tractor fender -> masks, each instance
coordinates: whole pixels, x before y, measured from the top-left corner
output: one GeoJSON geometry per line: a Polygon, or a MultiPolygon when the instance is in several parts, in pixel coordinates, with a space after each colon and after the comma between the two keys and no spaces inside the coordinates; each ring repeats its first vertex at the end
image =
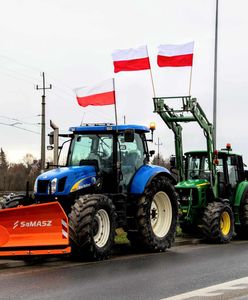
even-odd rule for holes
{"type": "Polygon", "coordinates": [[[235,206],[239,207],[243,198],[248,190],[248,181],[244,181],[242,182],[238,185],[238,186],[235,196],[234,202],[234,206],[235,206]]]}
{"type": "Polygon", "coordinates": [[[134,176],[131,183],[130,188],[130,193],[133,194],[143,194],[147,185],[148,185],[155,176],[159,175],[163,175],[171,179],[172,183],[176,185],[176,181],[171,174],[168,169],[165,168],[160,166],[150,165],[145,165],[141,167],[140,167],[134,176]]]}

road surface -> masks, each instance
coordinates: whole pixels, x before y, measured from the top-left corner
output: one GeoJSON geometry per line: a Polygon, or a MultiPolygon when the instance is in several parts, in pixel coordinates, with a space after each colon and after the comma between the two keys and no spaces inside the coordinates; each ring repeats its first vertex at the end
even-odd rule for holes
{"type": "Polygon", "coordinates": [[[114,257],[107,261],[91,263],[78,263],[67,261],[56,261],[40,263],[32,266],[18,267],[3,267],[0,271],[0,280],[1,284],[0,295],[0,300],[25,299],[57,299],[61,300],[78,299],[110,300],[127,299],[143,300],[164,299],[174,296],[170,299],[204,299],[195,296],[205,295],[208,300],[208,293],[213,294],[209,299],[232,299],[245,296],[241,299],[248,299],[248,284],[248,242],[242,241],[235,241],[226,245],[208,245],[204,244],[174,247],[165,253],[151,254],[132,254],[114,257]],[[180,295],[197,290],[191,294],[180,295]],[[228,283],[238,279],[242,281],[228,283]],[[225,285],[217,286],[225,282],[225,285]]]}

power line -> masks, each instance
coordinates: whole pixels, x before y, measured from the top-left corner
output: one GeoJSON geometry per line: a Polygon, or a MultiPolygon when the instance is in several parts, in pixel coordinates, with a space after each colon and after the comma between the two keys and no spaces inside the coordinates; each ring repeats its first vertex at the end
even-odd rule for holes
{"type": "Polygon", "coordinates": [[[34,82],[31,81],[27,79],[18,77],[14,75],[10,74],[7,73],[2,71],[1,69],[0,72],[0,73],[4,75],[5,76],[16,79],[17,80],[21,80],[33,85],[34,87],[34,82]]]}
{"type": "Polygon", "coordinates": [[[7,120],[11,120],[15,121],[20,122],[23,124],[35,126],[39,126],[39,124],[38,123],[34,123],[26,122],[22,120],[16,118],[12,118],[0,115],[0,118],[7,119],[7,120]]]}
{"type": "Polygon", "coordinates": [[[32,80],[38,80],[38,76],[36,76],[36,77],[29,74],[27,74],[21,71],[16,68],[12,69],[14,68],[9,68],[9,66],[7,67],[1,64],[1,68],[3,68],[8,71],[21,74],[23,76],[28,78],[32,80]]]}
{"type": "Polygon", "coordinates": [[[36,71],[41,72],[41,69],[35,68],[37,67],[30,66],[18,61],[18,60],[15,59],[5,55],[0,54],[0,58],[1,57],[8,60],[13,62],[26,68],[32,69],[36,71]]]}
{"type": "MultiPolygon", "coordinates": [[[[29,83],[30,84],[34,85],[34,81],[30,81],[33,80],[38,80],[32,75],[28,75],[19,70],[15,71],[12,69],[8,67],[3,67],[9,72],[15,73],[13,74],[15,75],[7,73],[0,70],[0,73],[4,74],[6,76],[13,78],[17,80],[22,80],[29,83]],[[20,76],[16,76],[18,75],[19,72],[20,76]]],[[[55,76],[52,74],[52,76],[50,72],[48,76],[53,78],[57,81],[59,81],[64,85],[58,84],[52,86],[61,91],[57,91],[65,96],[66,94],[66,97],[74,97],[73,88],[66,83],[62,82],[61,80],[57,80],[55,76]]],[[[6,55],[0,54],[0,58],[11,62],[27,69],[30,69],[36,72],[40,72],[40,69],[23,63],[13,58],[6,55]]],[[[100,114],[102,115],[106,118],[110,118],[110,114],[104,113],[96,110],[95,109],[94,114],[100,114]]],[[[61,99],[62,98],[68,100],[67,98],[56,95],[54,92],[52,93],[61,99]]],[[[89,112],[88,115],[90,114],[89,112]]]]}
{"type": "Polygon", "coordinates": [[[0,122],[1,125],[9,126],[10,127],[15,128],[26,131],[37,134],[41,135],[40,134],[39,132],[34,132],[36,131],[30,130],[19,126],[15,126],[18,125],[16,123],[12,124],[8,124],[6,123],[0,122]]]}

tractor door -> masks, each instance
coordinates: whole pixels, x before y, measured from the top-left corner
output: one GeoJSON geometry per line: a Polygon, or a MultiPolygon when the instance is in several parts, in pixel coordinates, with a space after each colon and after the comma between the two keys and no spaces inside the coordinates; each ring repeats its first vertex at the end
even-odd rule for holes
{"type": "Polygon", "coordinates": [[[102,191],[105,192],[111,193],[116,191],[117,181],[114,170],[113,140],[113,136],[112,134],[106,135],[108,134],[97,134],[95,140],[92,144],[92,151],[93,155],[96,153],[98,159],[100,172],[103,182],[102,187],[102,191]]]}
{"type": "Polygon", "coordinates": [[[122,173],[120,184],[121,188],[123,192],[127,192],[130,183],[137,170],[143,165],[146,158],[146,153],[144,145],[144,139],[142,134],[134,133],[133,141],[129,141],[125,140],[125,133],[119,135],[118,140],[119,147],[118,152],[119,159],[121,163],[121,175],[122,173]]]}
{"type": "Polygon", "coordinates": [[[73,166],[92,165],[96,166],[97,171],[102,179],[102,192],[114,192],[117,184],[117,180],[114,174],[114,170],[113,141],[113,134],[103,134],[101,132],[95,133],[75,134],[71,146],[69,153],[68,160],[68,166],[73,166]]]}
{"type": "Polygon", "coordinates": [[[232,199],[235,194],[236,189],[239,182],[242,181],[243,172],[240,168],[240,161],[239,156],[235,155],[228,155],[224,158],[223,156],[223,164],[225,176],[225,182],[223,182],[223,186],[225,183],[225,191],[224,195],[219,195],[225,198],[232,199]]]}

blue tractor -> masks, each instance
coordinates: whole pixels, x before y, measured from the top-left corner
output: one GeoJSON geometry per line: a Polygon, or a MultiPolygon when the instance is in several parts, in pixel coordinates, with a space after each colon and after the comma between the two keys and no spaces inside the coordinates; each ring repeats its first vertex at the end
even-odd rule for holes
{"type": "MultiPolygon", "coordinates": [[[[70,143],[67,159],[66,166],[59,166],[39,175],[35,182],[33,202],[24,198],[18,207],[12,208],[5,207],[0,213],[0,229],[5,228],[10,237],[5,243],[0,244],[0,255],[10,254],[15,250],[16,255],[25,249],[28,254],[48,254],[69,253],[78,258],[86,258],[97,260],[105,259],[110,255],[114,242],[116,228],[122,227],[127,233],[128,238],[133,246],[150,251],[165,251],[173,243],[175,235],[178,211],[177,195],[174,188],[174,179],[168,170],[164,167],[152,165],[148,162],[154,151],[148,151],[146,134],[151,130],[145,126],[133,125],[93,124],[86,124],[79,127],[71,127],[69,135],[59,135],[69,137],[70,143]],[[19,245],[18,232],[25,240],[30,239],[26,243],[19,245]]],[[[56,140],[55,133],[52,138],[56,140]]]]}

